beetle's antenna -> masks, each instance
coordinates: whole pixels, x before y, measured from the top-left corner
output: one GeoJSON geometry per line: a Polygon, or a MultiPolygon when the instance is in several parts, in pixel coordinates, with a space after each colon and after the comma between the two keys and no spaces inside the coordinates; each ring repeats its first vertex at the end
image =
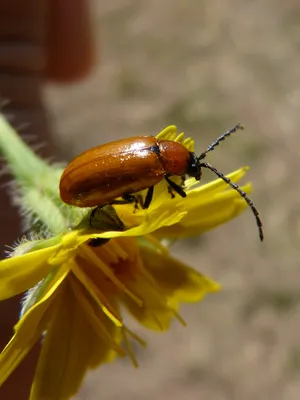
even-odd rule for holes
{"type": "Polygon", "coordinates": [[[262,226],[262,222],[260,218],[259,213],[255,206],[253,202],[247,195],[243,190],[241,190],[239,186],[231,181],[228,177],[225,176],[209,163],[200,163],[200,167],[208,168],[209,169],[215,173],[215,174],[229,185],[240,194],[240,196],[244,198],[246,202],[251,209],[253,213],[256,220],[256,223],[258,228],[260,240],[263,241],[264,236],[262,226]]]}
{"type": "Polygon", "coordinates": [[[240,130],[244,129],[244,126],[240,123],[238,124],[226,132],[224,133],[209,146],[205,152],[201,153],[198,159],[201,160],[205,158],[208,152],[209,152],[213,151],[216,146],[218,146],[221,141],[225,140],[225,138],[229,136],[233,133],[237,131],[239,128],[240,130]]]}

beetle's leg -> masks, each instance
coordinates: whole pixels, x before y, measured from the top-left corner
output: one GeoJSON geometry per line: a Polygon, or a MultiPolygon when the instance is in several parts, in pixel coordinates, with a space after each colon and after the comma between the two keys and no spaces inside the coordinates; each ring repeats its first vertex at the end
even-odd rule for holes
{"type": "Polygon", "coordinates": [[[171,188],[172,189],[182,197],[186,197],[186,193],[185,192],[181,187],[181,186],[178,185],[174,182],[173,182],[166,174],[165,179],[168,183],[171,188]]]}
{"type": "Polygon", "coordinates": [[[138,198],[136,196],[126,193],[122,196],[122,199],[124,200],[114,200],[109,204],[112,205],[123,205],[130,204],[134,203],[134,212],[139,208],[138,206],[139,202],[138,198]]]}
{"type": "Polygon", "coordinates": [[[135,208],[137,209],[140,207],[138,207],[139,205],[142,209],[143,207],[144,202],[143,200],[143,196],[141,194],[137,194],[139,195],[136,195],[137,203],[135,208]]]}
{"type": "Polygon", "coordinates": [[[142,199],[138,196],[134,196],[134,195],[128,193],[124,193],[122,197],[123,200],[114,200],[109,204],[114,205],[121,205],[130,204],[134,203],[134,212],[139,209],[139,204],[142,205],[143,203],[142,199]]]}
{"type": "Polygon", "coordinates": [[[138,201],[136,197],[136,196],[133,195],[128,193],[124,193],[122,197],[126,202],[127,200],[128,205],[130,203],[137,203],[138,201]]]}
{"type": "Polygon", "coordinates": [[[182,175],[181,178],[181,180],[180,187],[183,188],[185,187],[186,175],[182,175]]]}
{"type": "Polygon", "coordinates": [[[129,203],[134,203],[134,211],[135,213],[137,209],[138,211],[139,205],[138,207],[139,201],[139,200],[136,196],[126,193],[122,196],[123,198],[123,199],[129,203]]]}
{"type": "Polygon", "coordinates": [[[152,186],[148,189],[144,203],[142,206],[143,209],[148,209],[152,201],[153,197],[154,190],[154,186],[152,186]]]}
{"type": "Polygon", "coordinates": [[[125,195],[122,196],[123,200],[114,200],[108,204],[113,205],[122,205],[133,204],[134,202],[134,213],[138,208],[138,203],[139,203],[138,199],[134,196],[125,194],[125,195]]]}
{"type": "Polygon", "coordinates": [[[137,202],[137,198],[136,200],[135,196],[129,194],[125,194],[122,196],[122,200],[114,200],[108,204],[113,205],[122,205],[135,203],[137,202]]]}
{"type": "Polygon", "coordinates": [[[173,200],[173,198],[175,198],[174,192],[173,191],[171,187],[172,186],[168,186],[168,192],[173,200]]]}

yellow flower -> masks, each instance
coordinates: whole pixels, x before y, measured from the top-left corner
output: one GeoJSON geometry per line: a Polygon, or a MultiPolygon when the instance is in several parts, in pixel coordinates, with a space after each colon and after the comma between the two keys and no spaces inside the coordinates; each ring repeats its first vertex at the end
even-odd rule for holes
{"type": "MultiPolygon", "coordinates": [[[[140,210],[133,214],[131,205],[126,206],[106,207],[100,210],[91,228],[86,217],[78,226],[50,238],[21,243],[12,257],[0,262],[0,301],[29,290],[24,302],[20,320],[15,327],[15,334],[0,355],[0,385],[4,382],[38,340],[44,339],[32,387],[30,400],[50,399],[63,400],[68,399],[76,393],[87,370],[112,360],[117,356],[129,355],[136,365],[129,338],[145,343],[126,326],[119,307],[124,305],[135,318],[147,328],[159,331],[166,331],[174,318],[185,324],[179,313],[180,303],[200,301],[205,294],[219,290],[219,285],[171,256],[168,250],[159,239],[171,239],[190,236],[202,233],[237,216],[246,208],[246,203],[237,193],[220,180],[193,189],[194,180],[187,180],[187,196],[184,200],[177,196],[172,200],[166,189],[166,183],[162,182],[155,187],[154,198],[148,211],[140,210]]],[[[173,126],[161,133],[160,137],[180,140],[192,151],[193,141],[189,139],[184,141],[182,135],[177,136],[173,126]]],[[[234,181],[239,180],[245,173],[245,167],[229,176],[234,181]]],[[[251,189],[251,185],[242,188],[248,193],[251,189]]]]}

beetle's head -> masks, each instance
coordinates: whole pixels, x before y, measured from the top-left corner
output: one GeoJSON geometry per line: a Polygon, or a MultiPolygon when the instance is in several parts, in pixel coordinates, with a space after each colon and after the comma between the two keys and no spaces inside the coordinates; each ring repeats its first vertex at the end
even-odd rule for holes
{"type": "Polygon", "coordinates": [[[189,159],[187,171],[187,175],[191,177],[193,177],[197,180],[200,180],[202,175],[202,172],[199,158],[198,158],[194,152],[190,152],[189,155],[190,158],[189,159]]]}
{"type": "Polygon", "coordinates": [[[239,123],[240,124],[238,124],[228,131],[224,133],[207,148],[206,151],[202,152],[198,158],[193,151],[189,153],[189,158],[187,171],[187,175],[188,175],[195,178],[196,180],[200,180],[202,175],[202,171],[201,169],[202,167],[206,167],[206,163],[203,162],[209,152],[213,151],[215,147],[219,145],[219,143],[229,136],[234,132],[239,129],[243,129],[243,125],[239,123]]]}

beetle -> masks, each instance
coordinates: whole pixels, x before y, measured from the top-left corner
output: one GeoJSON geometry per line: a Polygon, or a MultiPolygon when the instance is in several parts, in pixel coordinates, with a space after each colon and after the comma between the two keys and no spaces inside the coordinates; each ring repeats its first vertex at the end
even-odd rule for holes
{"type": "Polygon", "coordinates": [[[100,207],[107,205],[135,203],[136,209],[139,203],[144,210],[149,207],[153,198],[154,186],[164,179],[166,180],[171,196],[174,197],[174,192],[184,198],[186,194],[183,188],[186,176],[200,180],[202,175],[202,168],[208,168],[239,193],[244,199],[253,212],[259,232],[259,237],[263,241],[263,234],[262,223],[258,212],[251,199],[239,187],[210,164],[203,161],[208,153],[212,151],[223,140],[239,129],[243,129],[243,124],[238,124],[217,138],[198,158],[194,152],[190,152],[185,146],[178,142],[171,140],[159,140],[152,136],[141,136],[124,139],[98,146],[84,152],[72,160],[63,172],[60,182],[60,196],[65,203],[78,207],[100,207]],[[134,194],[148,188],[144,201],[134,194]],[[171,180],[172,175],[182,177],[180,185],[171,180]]]}

